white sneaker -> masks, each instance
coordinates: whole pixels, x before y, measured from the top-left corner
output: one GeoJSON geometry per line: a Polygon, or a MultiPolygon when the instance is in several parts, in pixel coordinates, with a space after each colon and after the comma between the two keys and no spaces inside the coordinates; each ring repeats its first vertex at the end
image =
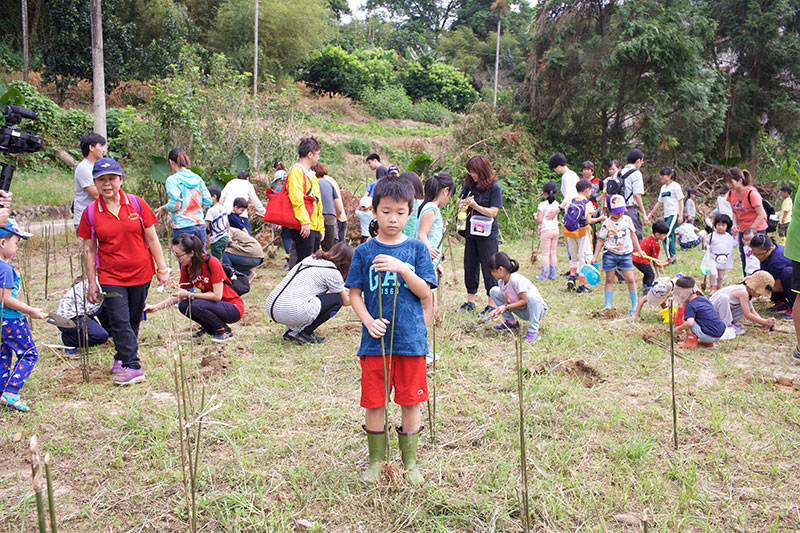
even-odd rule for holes
{"type": "Polygon", "coordinates": [[[432,353],[427,354],[426,357],[426,364],[431,364],[435,361],[434,360],[438,361],[440,358],[439,354],[435,354],[431,352],[432,353]]]}

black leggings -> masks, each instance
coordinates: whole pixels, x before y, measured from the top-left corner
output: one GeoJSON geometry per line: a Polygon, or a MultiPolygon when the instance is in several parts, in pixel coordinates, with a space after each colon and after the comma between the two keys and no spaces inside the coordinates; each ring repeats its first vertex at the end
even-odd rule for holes
{"type": "Polygon", "coordinates": [[[647,264],[642,264],[634,261],[633,264],[635,268],[641,272],[644,276],[642,283],[644,287],[648,288],[653,286],[655,278],[655,273],[651,265],[647,264]]]}
{"type": "Polygon", "coordinates": [[[319,231],[310,231],[309,237],[303,238],[301,235],[299,230],[289,229],[290,235],[295,247],[297,257],[296,260],[298,263],[318,250],[320,246],[321,235],[319,231]]]}
{"type": "Polygon", "coordinates": [[[324,293],[317,296],[321,303],[321,309],[316,319],[302,330],[304,333],[311,334],[322,324],[336,315],[338,311],[342,306],[343,302],[340,294],[332,294],[324,293]]]}
{"type": "Polygon", "coordinates": [[[480,280],[480,275],[482,271],[487,296],[492,287],[496,286],[497,282],[492,275],[488,265],[489,259],[491,256],[498,252],[498,240],[494,238],[469,238],[465,238],[464,267],[465,284],[468,294],[477,294],[480,280]]]}

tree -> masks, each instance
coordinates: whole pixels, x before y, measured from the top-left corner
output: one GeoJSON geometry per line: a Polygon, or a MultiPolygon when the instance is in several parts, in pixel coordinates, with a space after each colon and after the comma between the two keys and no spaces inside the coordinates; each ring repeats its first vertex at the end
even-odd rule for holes
{"type": "Polygon", "coordinates": [[[402,19],[398,26],[410,25],[419,31],[424,29],[432,33],[434,42],[443,31],[448,28],[454,17],[456,8],[459,0],[367,0],[366,6],[368,10],[381,10],[387,13],[390,17],[402,19]]]}
{"type": "Polygon", "coordinates": [[[724,152],[727,157],[736,153],[747,159],[755,155],[755,145],[764,132],[777,132],[790,139],[800,139],[800,0],[756,0],[745,2],[733,0],[702,1],[705,13],[717,21],[718,30],[712,51],[715,67],[728,71],[730,88],[730,109],[725,129],[724,152]]]}
{"type": "Polygon", "coordinates": [[[535,46],[529,61],[528,103],[531,120],[554,145],[572,148],[577,155],[606,158],[624,151],[630,144],[641,143],[647,150],[680,153],[684,163],[698,162],[713,150],[715,141],[723,130],[727,98],[724,78],[719,71],[707,67],[703,53],[714,37],[715,23],[698,12],[694,0],[634,0],[623,2],[596,0],[574,0],[570,2],[546,2],[540,9],[534,33],[535,46]]]}
{"type": "MultiPolygon", "coordinates": [[[[278,74],[292,73],[314,50],[323,47],[330,35],[332,14],[327,0],[272,0],[259,3],[259,64],[263,72],[278,74]]],[[[250,36],[254,35],[254,0],[233,0],[220,6],[208,35],[209,45],[212,51],[226,54],[237,68],[244,71],[251,71],[254,54],[253,44],[250,36]]]]}

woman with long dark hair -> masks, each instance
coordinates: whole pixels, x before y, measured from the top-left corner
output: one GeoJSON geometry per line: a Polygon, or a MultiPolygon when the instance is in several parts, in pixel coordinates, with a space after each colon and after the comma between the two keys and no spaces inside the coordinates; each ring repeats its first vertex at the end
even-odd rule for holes
{"type": "Polygon", "coordinates": [[[238,322],[244,314],[244,302],[233,288],[219,260],[203,252],[203,244],[195,235],[181,234],[172,239],[172,250],[181,266],[179,287],[177,291],[161,302],[146,307],[145,312],[152,313],[177,303],[180,312],[200,325],[200,329],[192,336],[198,338],[207,334],[212,336],[213,342],[226,342],[234,337],[228,324],[238,322]]]}
{"type": "Polygon", "coordinates": [[[497,182],[497,178],[486,155],[474,155],[466,164],[467,174],[457,203],[459,207],[466,206],[467,210],[466,230],[462,234],[465,238],[464,267],[467,292],[467,300],[458,311],[474,311],[477,292],[482,272],[487,296],[487,304],[480,315],[485,315],[494,310],[493,301],[489,296],[491,288],[498,285],[489,268],[489,259],[498,252],[499,230],[496,218],[502,206],[502,192],[497,182]],[[484,221],[479,224],[472,220],[476,216],[484,217],[490,221],[484,221]]]}
{"type": "Polygon", "coordinates": [[[275,287],[266,300],[266,309],[273,321],[287,326],[283,339],[296,341],[301,344],[314,344],[324,342],[324,337],[317,336],[314,332],[322,324],[334,316],[342,306],[350,305],[349,292],[344,286],[353,256],[353,249],[345,243],[337,243],[328,251],[318,251],[296,264],[279,284],[275,287]]]}
{"type": "Polygon", "coordinates": [[[202,178],[187,167],[192,165],[184,149],[175,147],[168,153],[168,164],[173,173],[167,178],[165,186],[169,201],[156,211],[159,217],[167,212],[171,214],[171,225],[173,237],[183,233],[189,233],[197,236],[204,245],[206,237],[204,215],[204,209],[209,208],[212,204],[211,196],[202,178]]]}

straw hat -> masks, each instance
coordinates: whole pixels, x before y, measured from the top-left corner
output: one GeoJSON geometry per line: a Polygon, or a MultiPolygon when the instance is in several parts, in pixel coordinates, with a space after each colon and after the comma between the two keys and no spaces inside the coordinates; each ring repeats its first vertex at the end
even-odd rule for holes
{"type": "Polygon", "coordinates": [[[760,296],[770,296],[772,292],[775,281],[772,275],[768,271],[760,270],[753,274],[744,278],[743,282],[747,287],[760,296]]]}

